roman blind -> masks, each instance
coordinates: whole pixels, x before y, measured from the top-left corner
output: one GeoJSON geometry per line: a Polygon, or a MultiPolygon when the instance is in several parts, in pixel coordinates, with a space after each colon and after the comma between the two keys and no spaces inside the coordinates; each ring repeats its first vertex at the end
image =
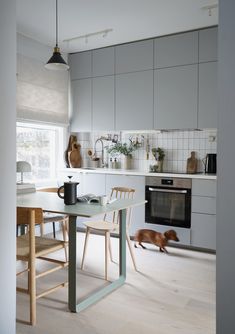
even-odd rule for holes
{"type": "Polygon", "coordinates": [[[68,121],[68,71],[51,71],[46,69],[43,62],[17,53],[17,120],[22,121],[36,121],[57,124],[57,123],[67,125],[68,121]]]}

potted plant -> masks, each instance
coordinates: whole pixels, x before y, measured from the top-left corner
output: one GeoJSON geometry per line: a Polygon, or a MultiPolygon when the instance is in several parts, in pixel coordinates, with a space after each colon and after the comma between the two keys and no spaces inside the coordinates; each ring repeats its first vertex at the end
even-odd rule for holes
{"type": "Polygon", "coordinates": [[[130,140],[130,143],[124,143],[118,142],[113,145],[109,147],[108,146],[107,152],[113,156],[117,154],[119,154],[124,156],[123,165],[123,169],[131,169],[132,161],[132,154],[137,148],[135,144],[133,144],[130,140]]]}
{"type": "Polygon", "coordinates": [[[165,155],[164,150],[162,148],[158,147],[159,148],[152,148],[152,153],[154,157],[157,162],[157,164],[152,166],[151,167],[151,171],[158,172],[163,172],[163,163],[165,155]]]}

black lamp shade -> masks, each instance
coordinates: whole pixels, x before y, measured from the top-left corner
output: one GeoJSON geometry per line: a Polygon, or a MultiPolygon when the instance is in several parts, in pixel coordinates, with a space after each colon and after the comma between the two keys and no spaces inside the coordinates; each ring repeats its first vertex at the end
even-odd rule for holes
{"type": "Polygon", "coordinates": [[[60,51],[61,50],[57,47],[55,47],[54,50],[52,57],[50,58],[45,66],[45,68],[52,70],[65,70],[69,69],[69,67],[62,57],[60,51]]]}

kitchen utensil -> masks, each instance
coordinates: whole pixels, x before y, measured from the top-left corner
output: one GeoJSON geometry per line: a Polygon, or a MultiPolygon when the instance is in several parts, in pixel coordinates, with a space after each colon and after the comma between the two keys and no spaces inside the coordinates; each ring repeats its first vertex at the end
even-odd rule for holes
{"type": "Polygon", "coordinates": [[[57,193],[60,198],[64,199],[64,204],[69,205],[71,205],[76,204],[77,200],[77,185],[80,183],[76,182],[71,182],[71,181],[69,182],[64,182],[64,185],[58,188],[58,189],[57,193]],[[62,192],[63,189],[64,194],[60,193],[62,192]]]}
{"type": "Polygon", "coordinates": [[[217,166],[217,156],[216,154],[212,154],[210,153],[209,155],[208,153],[204,159],[202,159],[203,164],[204,162],[205,169],[205,173],[212,174],[216,174],[217,166]]]}

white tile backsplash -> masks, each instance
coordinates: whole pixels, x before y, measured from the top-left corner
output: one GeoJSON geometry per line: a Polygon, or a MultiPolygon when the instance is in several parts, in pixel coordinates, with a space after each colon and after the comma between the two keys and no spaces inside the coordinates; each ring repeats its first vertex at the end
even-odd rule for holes
{"type": "MultiPolygon", "coordinates": [[[[198,172],[202,172],[204,168],[202,160],[208,153],[216,153],[217,149],[217,133],[216,129],[207,129],[199,131],[197,130],[175,131],[165,131],[161,132],[157,131],[153,133],[133,134],[123,133],[115,133],[122,142],[128,142],[130,137],[134,139],[137,137],[143,141],[143,146],[133,153],[133,168],[148,171],[150,166],[156,162],[150,150],[154,147],[161,147],[165,152],[165,156],[163,168],[164,171],[175,172],[185,172],[186,170],[187,158],[191,156],[191,151],[196,151],[196,156],[198,160],[198,172]],[[147,136],[149,139],[150,148],[149,161],[146,157],[146,142],[147,136]],[[211,141],[211,136],[215,137],[215,141],[211,141]]],[[[94,153],[94,144],[96,139],[102,136],[107,137],[107,132],[97,133],[80,133],[76,135],[81,146],[81,152],[84,166],[89,166],[90,159],[87,154],[88,149],[91,149],[94,153]]],[[[105,149],[104,157],[107,164],[110,158],[105,149]]],[[[104,146],[108,146],[112,144],[111,141],[104,140],[104,146]]],[[[100,145],[97,151],[97,155],[100,155],[100,145]]],[[[121,156],[116,158],[121,160],[121,156]]]]}

